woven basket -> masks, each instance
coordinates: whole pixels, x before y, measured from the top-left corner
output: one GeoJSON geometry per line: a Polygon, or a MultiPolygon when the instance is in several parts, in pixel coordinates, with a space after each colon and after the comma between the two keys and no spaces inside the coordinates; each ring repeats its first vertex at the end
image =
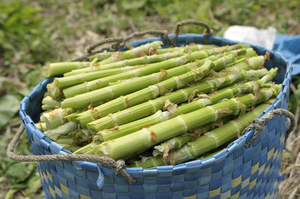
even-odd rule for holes
{"type": "MultiPolygon", "coordinates": [[[[260,132],[258,138],[248,149],[244,145],[252,138],[253,130],[231,143],[227,148],[210,158],[203,160],[192,161],[174,166],[162,166],[150,169],[134,168],[127,168],[126,171],[138,182],[131,184],[121,175],[115,175],[114,171],[108,167],[102,166],[92,162],[84,161],[75,161],[71,162],[63,161],[37,163],[37,166],[46,198],[73,198],[77,199],[102,198],[112,199],[117,198],[127,199],[138,198],[209,198],[219,199],[232,198],[277,198],[279,171],[281,163],[281,155],[283,150],[286,130],[286,116],[276,116],[275,118],[267,122],[265,130],[260,132]]],[[[34,123],[38,121],[41,111],[41,102],[48,83],[52,82],[53,78],[46,78],[23,99],[20,105],[20,115],[24,123],[32,148],[33,154],[38,155],[65,154],[70,152],[51,140],[35,127],[34,123]]],[[[267,108],[261,116],[271,110],[278,108],[287,109],[289,98],[289,86],[291,82],[291,76],[292,68],[290,63],[281,55],[257,46],[252,46],[259,55],[264,55],[267,50],[270,54],[270,60],[266,60],[264,65],[268,69],[276,67],[280,68],[274,82],[282,84],[282,90],[272,105],[267,108]]],[[[203,44],[205,40],[204,36],[199,34],[178,35],[176,40],[177,46],[191,44],[203,44]]],[[[211,36],[208,43],[219,46],[230,45],[239,43],[222,38],[211,36]]],[[[137,46],[161,39],[156,37],[144,40],[133,42],[129,45],[137,46]]],[[[168,42],[164,40],[164,47],[168,47],[168,42]]],[[[175,35],[169,35],[171,39],[175,35]]],[[[124,46],[119,50],[125,50],[124,46]]]]}

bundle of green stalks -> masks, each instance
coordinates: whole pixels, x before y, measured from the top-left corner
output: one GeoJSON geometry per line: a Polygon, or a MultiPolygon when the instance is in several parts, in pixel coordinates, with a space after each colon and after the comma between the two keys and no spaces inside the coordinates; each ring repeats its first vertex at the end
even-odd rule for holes
{"type": "Polygon", "coordinates": [[[162,41],[158,41],[121,52],[106,52],[93,55],[83,62],[72,62],[52,63],[49,67],[49,76],[55,76],[53,83],[48,84],[46,93],[42,103],[43,112],[36,126],[50,138],[75,154],[90,154],[109,157],[116,160],[124,159],[129,166],[148,168],[164,165],[174,165],[188,161],[204,158],[216,153],[218,148],[235,139],[237,135],[267,108],[280,91],[281,85],[271,82],[277,72],[277,67],[267,71],[263,66],[265,57],[257,55],[255,51],[248,45],[241,44],[219,47],[212,45],[200,45],[192,44],[188,46],[161,49],[162,41]]]}

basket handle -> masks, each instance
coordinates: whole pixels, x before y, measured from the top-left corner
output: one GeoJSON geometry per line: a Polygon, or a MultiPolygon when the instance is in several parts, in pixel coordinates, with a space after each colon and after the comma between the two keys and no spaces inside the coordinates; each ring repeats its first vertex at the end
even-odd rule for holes
{"type": "Polygon", "coordinates": [[[114,38],[108,38],[102,41],[96,43],[90,46],[87,50],[87,54],[84,55],[69,61],[81,61],[94,54],[103,52],[105,50],[116,51],[118,50],[120,46],[124,46],[126,42],[127,41],[136,37],[145,36],[143,35],[149,34],[156,35],[160,35],[162,39],[168,41],[170,44],[170,46],[176,46],[175,42],[179,34],[180,30],[180,26],[191,24],[205,27],[205,30],[203,34],[205,38],[205,42],[207,45],[209,41],[209,37],[213,34],[213,31],[208,24],[199,21],[193,20],[187,20],[176,23],[175,28],[175,34],[172,40],[168,35],[168,31],[166,30],[162,31],[158,30],[148,30],[140,32],[135,32],[123,38],[122,37],[114,38]],[[117,42],[115,43],[114,43],[110,46],[101,48],[101,49],[93,51],[96,48],[104,44],[108,43],[112,43],[113,42],[117,42]]]}
{"type": "Polygon", "coordinates": [[[240,136],[245,134],[248,131],[252,129],[254,129],[254,133],[251,139],[244,145],[248,148],[257,138],[259,134],[259,131],[263,131],[265,127],[265,123],[269,120],[273,119],[276,115],[285,115],[289,120],[290,118],[290,124],[287,125],[287,134],[288,134],[293,131],[296,125],[295,120],[296,122],[295,116],[290,112],[284,109],[281,108],[277,108],[279,109],[272,110],[266,113],[264,117],[258,119],[254,119],[252,123],[247,127],[244,129],[240,136]]]}
{"type": "Polygon", "coordinates": [[[209,38],[212,34],[213,36],[213,29],[211,29],[209,25],[203,22],[198,21],[194,20],[184,20],[186,21],[177,22],[175,26],[175,34],[172,40],[172,44],[174,44],[174,43],[177,38],[179,34],[180,28],[180,26],[192,24],[192,25],[196,25],[200,26],[205,27],[205,30],[203,34],[205,38],[205,43],[208,44],[209,42],[209,38]]]}
{"type": "MultiPolygon", "coordinates": [[[[17,132],[13,138],[10,142],[7,149],[7,154],[9,158],[16,161],[29,162],[37,162],[58,161],[87,161],[96,162],[102,165],[111,167],[115,172],[117,174],[119,173],[127,179],[130,184],[132,184],[136,182],[125,170],[124,168],[126,167],[124,160],[120,160],[116,161],[108,157],[100,157],[96,155],[72,154],[66,154],[44,155],[32,155],[30,156],[18,155],[14,153],[14,149],[21,136],[25,129],[23,123],[22,123],[19,128],[17,132]]],[[[103,178],[103,174],[102,176],[99,169],[99,178],[103,178]]],[[[101,189],[103,184],[102,182],[99,188],[101,189]]],[[[105,179],[98,179],[98,181],[102,181],[105,179]]]]}

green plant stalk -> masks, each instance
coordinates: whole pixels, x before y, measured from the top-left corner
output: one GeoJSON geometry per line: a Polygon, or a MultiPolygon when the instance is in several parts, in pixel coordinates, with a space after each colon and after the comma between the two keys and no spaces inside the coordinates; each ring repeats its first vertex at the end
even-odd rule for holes
{"type": "MultiPolygon", "coordinates": [[[[278,68],[273,68],[264,76],[260,79],[256,81],[247,82],[242,84],[243,85],[236,85],[222,89],[213,94],[209,94],[207,98],[202,98],[184,105],[178,107],[176,111],[173,115],[172,117],[175,117],[179,115],[188,113],[204,107],[208,105],[214,104],[224,99],[228,99],[236,97],[242,94],[247,93],[253,91],[256,85],[262,87],[263,87],[266,82],[270,81],[274,78],[277,73],[278,68]]],[[[253,79],[252,77],[248,77],[245,79],[253,79]]],[[[254,76],[254,80],[255,78],[257,76],[254,76]]]]}
{"type": "Polygon", "coordinates": [[[177,52],[163,54],[161,55],[157,55],[145,56],[122,61],[114,62],[109,64],[101,65],[98,63],[95,64],[91,67],[89,67],[81,69],[74,70],[68,73],[65,73],[64,76],[68,76],[77,75],[82,73],[86,73],[98,71],[105,71],[119,68],[119,69],[124,67],[127,66],[131,66],[142,67],[147,65],[139,65],[142,64],[148,64],[155,63],[167,60],[172,58],[179,57],[184,55],[186,54],[182,51],[175,51],[177,52]]]}
{"type": "Polygon", "coordinates": [[[98,145],[102,143],[102,142],[99,138],[99,136],[95,135],[94,135],[91,143],[90,143],[79,149],[77,149],[79,150],[74,153],[79,154],[93,154],[94,148],[98,145]]]}
{"type": "MultiPolygon", "coordinates": [[[[167,157],[169,152],[175,149],[179,148],[185,144],[193,139],[195,140],[199,138],[198,137],[202,135],[208,131],[216,128],[220,124],[210,123],[209,123],[190,132],[191,135],[186,134],[186,133],[179,136],[177,136],[166,141],[160,144],[161,145],[154,146],[153,155],[154,157],[160,155],[165,155],[162,157],[167,157]],[[166,152],[166,147],[168,148],[167,150],[166,152]]],[[[226,123],[234,118],[233,116],[228,116],[223,118],[222,119],[222,124],[225,123],[226,123]]]]}
{"type": "Polygon", "coordinates": [[[122,60],[124,61],[120,61],[109,64],[103,65],[103,67],[100,67],[98,63],[96,63],[93,65],[92,66],[80,69],[73,70],[69,72],[63,74],[64,77],[69,77],[74,75],[78,75],[83,73],[87,73],[99,71],[102,71],[109,72],[105,70],[119,69],[125,67],[126,67],[127,60],[122,60]],[[109,66],[107,68],[103,69],[105,66],[109,66]]]}
{"type": "Polygon", "coordinates": [[[261,78],[260,80],[244,83],[241,85],[236,85],[225,88],[220,90],[216,93],[208,95],[208,96],[189,103],[178,107],[176,111],[173,115],[167,111],[164,112],[158,111],[154,115],[122,125],[120,125],[118,129],[108,130],[103,130],[97,133],[100,140],[105,141],[118,138],[139,130],[143,127],[150,125],[150,126],[164,121],[182,114],[184,114],[200,109],[208,105],[211,105],[219,102],[220,100],[233,98],[245,93],[252,91],[255,86],[255,84],[258,85],[258,81],[261,86],[263,86],[262,84],[266,82],[271,80],[276,74],[277,69],[271,69],[268,74],[261,78]]]}
{"type": "Polygon", "coordinates": [[[169,114],[169,112],[163,112],[160,110],[159,109],[156,113],[148,117],[143,118],[139,120],[134,121],[123,125],[118,126],[118,129],[109,129],[103,130],[98,132],[95,136],[97,136],[99,140],[104,141],[106,141],[118,138],[124,136],[141,129],[144,127],[149,126],[162,122],[166,120],[170,117],[169,114]]]}
{"type": "MultiPolygon", "coordinates": [[[[159,143],[193,129],[215,121],[219,118],[231,115],[237,115],[247,107],[264,102],[271,98],[273,96],[278,94],[274,89],[261,89],[260,94],[260,98],[251,94],[240,97],[236,99],[232,99],[210,106],[204,108],[184,115],[181,115],[148,128],[144,128],[141,130],[123,137],[116,139],[112,142],[108,141],[101,144],[94,148],[94,153],[99,156],[107,156],[116,160],[128,155],[151,147],[159,143]]],[[[171,163],[174,164],[174,156],[172,153],[172,159],[171,163]]],[[[181,159],[185,160],[183,156],[180,156],[181,160],[177,162],[182,162],[181,159]]],[[[195,157],[200,155],[197,154],[195,157]]]]}
{"type": "MultiPolygon", "coordinates": [[[[238,49],[240,48],[244,48],[245,47],[241,44],[235,44],[237,45],[227,46],[216,48],[206,50],[202,50],[198,52],[203,52],[205,51],[209,53],[209,55],[218,54],[223,52],[226,51],[226,52],[238,49]]],[[[101,65],[107,64],[108,63],[112,63],[121,60],[125,60],[122,57],[125,53],[130,54],[130,51],[134,50],[133,49],[123,52],[118,52],[113,55],[109,58],[99,63],[101,65]]],[[[188,49],[185,49],[186,52],[188,52],[188,49]]],[[[156,52],[157,50],[159,48],[156,48],[156,52]]],[[[195,51],[196,49],[194,46],[195,51]]],[[[141,48],[140,47],[136,47],[139,48],[141,48]]],[[[148,53],[151,54],[153,53],[148,53]]],[[[157,42],[159,42],[158,40],[157,42]]],[[[142,47],[144,46],[140,46],[142,47]]],[[[171,50],[172,52],[172,49],[171,50]]]]}
{"type": "Polygon", "coordinates": [[[62,135],[57,139],[54,141],[58,144],[63,145],[72,145],[74,141],[73,139],[74,139],[72,134],[74,133],[68,133],[70,134],[62,135]]]}
{"type": "MultiPolygon", "coordinates": [[[[132,164],[128,165],[128,167],[142,167],[143,169],[155,167],[159,166],[163,166],[164,164],[164,163],[161,156],[151,156],[149,157],[145,157],[141,159],[143,160],[138,160],[133,162],[132,164]]],[[[213,156],[214,155],[220,152],[225,149],[222,149],[215,152],[202,154],[204,155],[200,157],[196,157],[196,160],[203,160],[213,156]]]]}
{"type": "Polygon", "coordinates": [[[157,73],[163,69],[165,70],[169,69],[185,64],[188,60],[188,55],[184,55],[184,56],[176,58],[173,58],[162,62],[151,64],[145,67],[126,72],[99,79],[94,80],[80,84],[64,89],[63,92],[66,98],[68,98],[73,97],[77,95],[86,93],[100,89],[106,87],[111,83],[120,80],[128,79],[134,77],[140,77],[149,75],[153,73],[157,73]]]}
{"type": "Polygon", "coordinates": [[[190,160],[222,145],[236,138],[238,133],[239,133],[250,124],[252,123],[253,119],[258,117],[270,104],[263,104],[258,106],[253,110],[248,112],[244,115],[234,120],[229,122],[222,127],[218,128],[206,133],[198,139],[194,141],[187,143],[187,145],[174,151],[171,156],[172,156],[171,164],[176,164],[190,160]]]}
{"type": "Polygon", "coordinates": [[[62,145],[64,148],[73,153],[79,149],[81,148],[81,146],[73,145],[62,145]]]}
{"type": "Polygon", "coordinates": [[[86,81],[89,81],[97,79],[114,75],[125,72],[134,70],[138,68],[139,67],[125,67],[121,68],[111,69],[108,70],[98,71],[86,73],[81,73],[81,74],[64,77],[59,77],[54,79],[54,84],[60,88],[63,88],[73,86],[78,84],[83,83],[86,81]]]}
{"type": "MultiPolygon", "coordinates": [[[[183,65],[182,67],[178,67],[168,70],[142,77],[138,79],[133,79],[130,81],[124,82],[121,84],[112,85],[99,90],[94,91],[84,94],[75,96],[67,99],[62,102],[62,107],[73,107],[78,108],[87,106],[90,102],[95,103],[104,101],[109,99],[113,99],[122,95],[138,91],[136,94],[139,101],[136,104],[146,101],[145,96],[154,96],[148,99],[153,99],[159,95],[163,95],[166,90],[174,89],[178,89],[188,84],[196,81],[205,77],[213,66],[212,61],[208,60],[205,64],[197,69],[198,64],[197,62],[190,64],[183,65]],[[146,89],[142,89],[151,85],[153,86],[146,89]],[[141,89],[144,90],[137,91],[141,89]],[[153,85],[157,83],[157,85],[153,85]]],[[[231,55],[220,58],[223,64],[227,63],[234,60],[234,55],[231,55]]],[[[134,101],[128,98],[127,103],[131,103],[134,101]]],[[[214,61],[214,62],[218,63],[218,60],[214,61]]]]}
{"type": "Polygon", "coordinates": [[[88,143],[89,139],[89,138],[92,134],[86,129],[82,129],[75,135],[77,136],[75,136],[78,141],[82,142],[87,141],[88,143]]]}
{"type": "Polygon", "coordinates": [[[56,100],[49,96],[47,96],[43,98],[42,103],[42,109],[45,110],[51,110],[57,108],[61,106],[61,102],[60,100],[56,100]]]}
{"type": "Polygon", "coordinates": [[[50,63],[49,67],[48,68],[48,77],[50,76],[61,75],[65,73],[73,70],[76,69],[84,68],[89,66],[90,64],[90,62],[60,62],[56,63],[50,63]]]}
{"type": "MultiPolygon", "coordinates": [[[[179,148],[188,142],[195,138],[196,134],[195,136],[191,135],[186,135],[182,134],[182,135],[177,136],[166,141],[158,145],[154,146],[153,155],[155,157],[159,155],[163,155],[166,152],[179,148]],[[166,151],[166,147],[167,147],[167,151],[166,151]]],[[[208,131],[212,129],[216,126],[212,123],[208,123],[210,124],[206,124],[202,127],[197,129],[200,131],[196,132],[200,135],[199,136],[208,131]]]]}
{"type": "MultiPolygon", "coordinates": [[[[101,130],[106,129],[112,128],[116,125],[121,125],[141,118],[146,117],[157,111],[162,109],[167,99],[171,101],[172,103],[177,104],[187,101],[190,97],[198,93],[209,93],[214,91],[214,90],[226,87],[236,82],[248,80],[256,80],[260,77],[256,77],[253,79],[246,79],[249,78],[254,78],[253,76],[247,76],[248,73],[253,73],[253,71],[248,71],[246,72],[242,70],[240,73],[234,73],[221,78],[213,79],[203,83],[176,91],[176,92],[158,98],[129,108],[125,110],[114,113],[102,118],[90,122],[86,125],[89,130],[94,134],[101,130]]],[[[82,126],[88,121],[96,119],[92,117],[83,117],[85,119],[81,121],[82,118],[77,118],[82,126]]],[[[264,69],[265,73],[263,75],[267,74],[268,70],[264,69]]]]}
{"type": "Polygon", "coordinates": [[[211,105],[217,103],[223,99],[230,99],[239,95],[252,91],[256,82],[248,82],[241,85],[236,85],[224,88],[218,91],[217,94],[212,94],[205,96],[202,95],[202,98],[184,105],[178,107],[175,113],[171,113],[168,111],[163,112],[159,110],[153,115],[128,123],[119,126],[118,129],[108,130],[107,129],[100,131],[97,133],[102,141],[106,141],[124,136],[141,129],[143,127],[149,125],[151,126],[182,114],[185,114],[202,108],[208,105],[211,105]]]}
{"type": "MultiPolygon", "coordinates": [[[[263,68],[264,61],[264,57],[262,56],[258,56],[254,57],[250,57],[249,59],[243,58],[239,59],[235,65],[228,67],[225,68],[216,74],[217,76],[222,77],[228,74],[234,73],[243,70],[247,71],[252,70],[256,70],[260,68],[263,68]]],[[[214,79],[214,77],[207,77],[197,82],[200,83],[201,83],[214,79]]],[[[261,72],[263,72],[262,70],[261,72]]]]}
{"type": "MultiPolygon", "coordinates": [[[[199,74],[192,71],[185,75],[178,77],[180,78],[175,77],[172,79],[167,80],[139,91],[130,94],[126,96],[122,96],[116,99],[110,101],[91,110],[86,111],[77,115],[79,120],[82,127],[85,127],[87,123],[92,121],[101,117],[107,116],[108,114],[116,112],[136,105],[155,98],[159,95],[163,94],[165,91],[178,88],[176,83],[180,82],[184,87],[184,82],[190,83],[196,80],[193,78],[189,79],[187,78],[194,77],[199,74]],[[168,83],[173,80],[173,84],[168,83]],[[177,80],[180,79],[180,81],[177,80]]],[[[213,62],[215,66],[221,66],[234,60],[234,54],[231,53],[226,56],[218,59],[213,62]]],[[[171,72],[172,70],[176,71],[182,68],[185,69],[191,69],[185,66],[193,66],[192,64],[189,64],[168,70],[168,74],[167,77],[171,76],[171,72]]],[[[206,59],[215,59],[216,57],[214,55],[206,59]]],[[[205,72],[202,65],[202,71],[205,72]]],[[[198,63],[201,65],[201,61],[194,64],[198,63]]],[[[208,73],[203,73],[206,75],[208,73]]]]}
{"type": "Polygon", "coordinates": [[[154,41],[154,42],[139,46],[129,50],[121,52],[116,52],[113,54],[110,57],[99,62],[100,65],[102,65],[115,62],[122,60],[130,59],[138,57],[143,57],[141,56],[155,54],[157,50],[157,49],[161,48],[161,45],[164,44],[160,41],[154,41]]]}
{"type": "Polygon", "coordinates": [[[47,90],[50,94],[51,97],[56,100],[60,100],[66,97],[64,95],[62,89],[55,85],[53,81],[52,83],[47,84],[47,90]]]}
{"type": "Polygon", "coordinates": [[[53,129],[48,130],[44,132],[44,134],[54,141],[58,139],[61,135],[65,135],[69,133],[78,129],[78,125],[76,123],[72,122],[67,122],[53,129]]]}
{"type": "Polygon", "coordinates": [[[106,51],[104,51],[100,53],[95,54],[90,56],[89,59],[90,61],[96,58],[100,61],[101,61],[107,58],[112,57],[110,56],[116,52],[111,52],[104,50],[106,51]]]}
{"type": "Polygon", "coordinates": [[[46,126],[46,123],[44,122],[37,122],[39,123],[35,123],[36,128],[42,131],[43,132],[47,131],[48,130],[46,126]]]}
{"type": "Polygon", "coordinates": [[[99,156],[108,156],[116,160],[123,157],[128,155],[148,148],[166,140],[184,133],[185,132],[215,121],[219,118],[221,110],[228,108],[232,114],[239,114],[239,108],[238,101],[230,100],[225,102],[215,105],[201,109],[200,113],[194,114],[200,111],[197,111],[171,119],[155,125],[148,128],[144,128],[141,130],[120,138],[114,139],[113,142],[104,142],[98,146],[94,148],[94,153],[99,156]],[[127,149],[124,149],[124,144],[127,145],[127,149]],[[118,154],[116,154],[116,150],[119,150],[118,154]],[[122,145],[121,140],[123,143],[122,145]]]}
{"type": "Polygon", "coordinates": [[[141,159],[143,160],[135,161],[127,167],[142,167],[143,169],[155,167],[159,166],[163,166],[164,164],[161,158],[161,156],[157,156],[155,157],[151,156],[149,157],[145,157],[141,159]]]}
{"type": "Polygon", "coordinates": [[[217,103],[223,99],[229,99],[251,91],[252,91],[256,84],[262,86],[262,84],[271,80],[276,74],[277,69],[271,69],[268,74],[263,77],[259,80],[245,83],[238,85],[231,86],[220,90],[216,93],[208,95],[208,96],[200,99],[178,107],[174,115],[167,111],[164,112],[158,111],[154,115],[147,117],[122,125],[120,125],[118,129],[100,131],[96,134],[100,137],[100,140],[105,141],[118,138],[139,130],[143,127],[149,125],[153,125],[164,121],[182,114],[185,114],[202,108],[208,105],[211,105],[217,103]]]}
{"type": "Polygon", "coordinates": [[[41,122],[45,122],[47,129],[54,129],[59,126],[67,122],[67,119],[64,117],[66,116],[72,112],[72,110],[70,109],[64,109],[58,108],[60,109],[55,109],[49,112],[45,113],[41,115],[40,120],[41,122]]]}
{"type": "MultiPolygon", "coordinates": [[[[189,55],[185,55],[181,57],[169,59],[162,62],[154,63],[142,68],[107,77],[107,78],[98,79],[90,81],[67,88],[66,87],[63,91],[65,97],[68,98],[72,97],[76,95],[85,93],[99,89],[107,86],[111,83],[117,81],[127,79],[134,77],[138,77],[151,74],[155,72],[159,72],[161,68],[162,69],[169,69],[186,63],[186,61],[182,61],[188,57],[188,61],[193,61],[196,59],[200,59],[208,58],[209,56],[222,53],[226,47],[221,47],[223,48],[218,48],[210,50],[194,52],[189,55]]],[[[245,49],[240,49],[233,52],[237,55],[241,55],[246,53],[245,49]]],[[[199,64],[203,64],[204,62],[202,59],[199,64]]],[[[226,53],[232,53],[230,51],[226,53]]]]}
{"type": "Polygon", "coordinates": [[[84,146],[79,148],[79,149],[74,152],[76,154],[93,154],[89,152],[91,151],[92,153],[93,151],[93,149],[100,144],[97,142],[92,142],[84,146]]]}
{"type": "Polygon", "coordinates": [[[199,51],[203,50],[207,50],[215,48],[217,48],[217,46],[216,45],[202,44],[204,45],[198,44],[194,44],[192,45],[188,45],[183,47],[167,48],[162,48],[157,50],[158,53],[161,54],[169,52],[173,52],[179,50],[183,50],[184,53],[188,53],[188,52],[190,48],[191,52],[199,51]]]}
{"type": "MultiPolygon", "coordinates": [[[[168,53],[169,52],[173,52],[179,50],[184,50],[182,51],[186,53],[188,52],[188,48],[190,48],[192,52],[202,50],[206,50],[218,47],[215,45],[209,45],[205,44],[201,45],[202,44],[196,44],[198,45],[192,44],[194,45],[189,45],[184,47],[166,48],[157,49],[157,53],[160,54],[168,53]]],[[[95,58],[96,58],[100,61],[101,61],[109,57],[116,52],[111,52],[103,51],[105,52],[95,54],[90,56],[89,59],[92,60],[95,58]]]]}

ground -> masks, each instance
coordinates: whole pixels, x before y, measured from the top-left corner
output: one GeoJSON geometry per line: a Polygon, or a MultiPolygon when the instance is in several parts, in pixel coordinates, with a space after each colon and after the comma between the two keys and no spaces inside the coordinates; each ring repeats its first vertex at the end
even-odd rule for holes
{"type": "MultiPolygon", "coordinates": [[[[270,0],[258,0],[252,1],[242,0],[234,2],[229,0],[223,1],[202,1],[194,0],[183,3],[179,0],[171,1],[147,0],[135,1],[123,0],[119,1],[93,0],[88,3],[81,1],[51,1],[47,0],[39,1],[28,1],[14,0],[0,3],[0,94],[1,103],[7,106],[0,106],[1,147],[0,168],[0,198],[43,198],[38,177],[34,164],[15,163],[7,158],[4,150],[20,124],[20,120],[17,113],[20,100],[29,93],[31,89],[45,77],[44,66],[50,62],[65,61],[84,54],[89,45],[109,37],[123,37],[134,32],[150,29],[163,30],[173,33],[176,22],[188,19],[194,19],[206,22],[214,29],[215,35],[222,36],[225,30],[231,25],[245,25],[260,28],[275,27],[279,33],[294,35],[300,34],[300,20],[299,5],[297,0],[292,1],[280,0],[276,1],[270,0]],[[16,169],[21,175],[15,175],[16,169]]],[[[286,142],[286,148],[284,152],[281,172],[288,175],[279,184],[279,198],[300,198],[300,176],[299,172],[300,158],[300,146],[299,127],[289,137],[286,142]]],[[[16,153],[30,155],[30,145],[24,135],[16,153]]],[[[181,29],[181,33],[203,33],[203,28],[189,26],[181,29]]],[[[292,109],[298,119],[299,111],[297,106],[292,109]]],[[[297,92],[297,83],[291,89],[291,93],[297,92]]],[[[297,104],[297,96],[293,102],[297,104]]]]}

